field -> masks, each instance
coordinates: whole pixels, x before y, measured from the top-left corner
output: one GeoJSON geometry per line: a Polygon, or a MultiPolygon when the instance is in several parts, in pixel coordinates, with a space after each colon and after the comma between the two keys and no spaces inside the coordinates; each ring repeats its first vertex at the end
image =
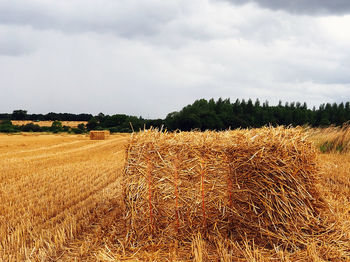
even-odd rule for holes
{"type": "MultiPolygon", "coordinates": [[[[22,126],[20,125],[25,125],[31,123],[38,125],[41,127],[51,127],[53,122],[54,121],[43,121],[35,122],[28,120],[12,120],[12,124],[15,125],[22,126]]],[[[76,127],[80,124],[82,124],[86,125],[87,123],[87,121],[61,121],[62,125],[63,126],[76,127]]]]}
{"type": "MultiPolygon", "coordinates": [[[[126,229],[123,220],[123,205],[121,181],[122,172],[125,161],[125,150],[129,135],[111,135],[108,140],[94,141],[83,135],[47,135],[18,134],[14,135],[0,135],[0,261],[136,261],[248,261],[326,261],[346,261],[350,260],[350,182],[350,153],[341,154],[337,151],[318,155],[321,178],[319,188],[333,213],[333,218],[329,220],[333,228],[323,240],[312,238],[306,247],[292,252],[277,247],[273,250],[264,249],[250,242],[231,242],[224,239],[206,240],[199,235],[194,236],[191,243],[184,244],[170,243],[166,246],[155,243],[146,247],[134,249],[126,245],[126,229]]],[[[319,141],[320,132],[314,132],[315,145],[319,141]]]]}
{"type": "Polygon", "coordinates": [[[37,136],[27,135],[0,135],[0,228],[0,260],[20,261],[26,258],[42,258],[46,260],[57,258],[67,253],[71,253],[73,257],[78,257],[84,248],[76,250],[77,254],[64,250],[65,244],[79,237],[93,225],[101,222],[105,223],[111,215],[118,211],[118,197],[120,193],[120,178],[124,154],[125,136],[116,135],[105,141],[90,141],[88,137],[83,136],[41,135],[37,136]]]}

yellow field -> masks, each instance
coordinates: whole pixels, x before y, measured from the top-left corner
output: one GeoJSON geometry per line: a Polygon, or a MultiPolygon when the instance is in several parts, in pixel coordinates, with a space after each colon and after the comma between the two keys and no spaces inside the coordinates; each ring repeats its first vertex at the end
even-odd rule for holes
{"type": "MultiPolygon", "coordinates": [[[[13,120],[11,121],[13,125],[20,125],[18,126],[29,124],[27,123],[32,123],[40,126],[41,127],[51,127],[53,122],[54,121],[43,121],[35,122],[28,120],[13,120]]],[[[62,124],[62,126],[76,127],[81,123],[85,125],[87,124],[87,121],[60,121],[62,124]]]]}
{"type": "Polygon", "coordinates": [[[200,235],[194,237],[192,243],[179,246],[175,243],[165,247],[155,244],[140,250],[133,250],[125,245],[125,227],[122,217],[123,204],[121,182],[122,169],[125,161],[124,151],[129,135],[111,135],[108,140],[94,141],[83,135],[6,135],[0,134],[0,261],[136,261],[175,261],[269,261],[274,258],[278,261],[350,261],[350,245],[347,241],[350,233],[350,155],[334,153],[328,154],[319,154],[319,162],[322,179],[319,186],[334,215],[334,219],[329,223],[334,223],[339,231],[325,233],[334,235],[334,240],[326,242],[311,239],[309,245],[304,249],[291,253],[286,250],[281,250],[277,247],[273,250],[266,250],[256,246],[252,243],[230,243],[223,239],[210,242],[202,239],[200,235]]]}
{"type": "Polygon", "coordinates": [[[38,136],[0,135],[0,260],[20,261],[24,259],[40,258],[46,260],[65,254],[64,245],[81,235],[95,223],[99,223],[110,214],[118,210],[121,171],[124,155],[125,136],[117,135],[111,136],[109,140],[103,141],[90,141],[88,137],[80,136],[42,135],[38,136]]]}

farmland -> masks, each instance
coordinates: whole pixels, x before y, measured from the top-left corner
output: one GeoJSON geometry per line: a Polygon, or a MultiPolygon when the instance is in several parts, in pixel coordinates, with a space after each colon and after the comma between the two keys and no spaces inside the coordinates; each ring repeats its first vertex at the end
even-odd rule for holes
{"type": "MultiPolygon", "coordinates": [[[[24,125],[32,123],[40,126],[41,127],[51,127],[54,121],[41,121],[35,122],[28,120],[12,120],[12,124],[18,126],[24,125]]],[[[87,121],[60,121],[62,124],[62,126],[76,127],[80,124],[82,124],[86,125],[87,123],[87,121]]]]}
{"type": "Polygon", "coordinates": [[[107,141],[90,141],[88,137],[83,136],[39,135],[41,136],[1,135],[0,140],[1,169],[0,174],[0,258],[7,260],[19,261],[25,258],[38,258],[47,259],[52,256],[59,255],[59,250],[63,248],[65,243],[81,234],[89,226],[99,221],[102,215],[118,208],[116,201],[120,192],[120,177],[124,154],[125,136],[115,136],[107,141]]]}
{"type": "MultiPolygon", "coordinates": [[[[201,235],[193,236],[192,241],[186,244],[172,243],[165,246],[156,242],[143,248],[135,248],[127,246],[125,225],[123,221],[122,174],[125,158],[125,150],[128,140],[128,135],[111,135],[108,140],[94,141],[83,135],[46,135],[20,134],[22,135],[0,135],[0,261],[19,261],[27,259],[31,261],[134,261],[138,259],[142,261],[187,260],[203,261],[212,260],[230,261],[234,258],[239,261],[269,261],[273,258],[282,261],[304,261],[306,257],[311,261],[329,260],[334,261],[345,261],[350,259],[349,229],[350,225],[350,158],[349,153],[341,153],[337,152],[317,155],[321,178],[317,186],[332,210],[333,216],[329,221],[332,228],[322,240],[311,237],[306,247],[290,252],[277,246],[272,250],[264,249],[247,240],[242,242],[231,242],[226,239],[203,239],[201,235]]],[[[318,141],[321,133],[314,134],[318,141]]]]}

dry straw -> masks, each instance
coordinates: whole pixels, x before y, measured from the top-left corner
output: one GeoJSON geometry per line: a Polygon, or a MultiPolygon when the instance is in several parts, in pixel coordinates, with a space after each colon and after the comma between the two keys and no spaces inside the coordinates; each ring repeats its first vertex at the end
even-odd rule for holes
{"type": "Polygon", "coordinates": [[[94,130],[90,131],[90,140],[104,140],[108,138],[110,134],[110,131],[106,130],[94,130]]]}
{"type": "Polygon", "coordinates": [[[310,129],[313,140],[315,140],[315,143],[319,148],[321,152],[326,153],[330,152],[345,153],[350,152],[350,122],[346,122],[340,127],[331,126],[326,128],[310,129]]]}
{"type": "Polygon", "coordinates": [[[257,243],[272,247],[282,244],[286,247],[297,247],[307,242],[307,236],[316,234],[321,230],[319,214],[324,205],[315,187],[317,181],[315,160],[316,154],[310,143],[306,141],[301,129],[287,129],[280,127],[219,132],[189,132],[171,133],[149,130],[133,134],[128,148],[124,176],[124,187],[128,236],[132,245],[150,240],[188,240],[199,232],[204,236],[211,234],[219,234],[226,237],[252,239],[257,243]]]}

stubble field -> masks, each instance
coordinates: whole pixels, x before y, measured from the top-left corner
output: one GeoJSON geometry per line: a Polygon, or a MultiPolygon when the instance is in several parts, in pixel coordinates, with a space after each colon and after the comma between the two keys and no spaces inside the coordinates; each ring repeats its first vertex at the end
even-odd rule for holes
{"type": "Polygon", "coordinates": [[[173,260],[186,261],[270,261],[274,259],[278,261],[346,261],[350,259],[349,243],[344,243],[344,239],[349,239],[350,230],[350,155],[336,153],[318,154],[321,178],[319,188],[332,210],[339,233],[339,238],[322,243],[312,239],[306,248],[291,253],[286,250],[264,250],[254,246],[254,243],[226,243],[224,239],[213,247],[199,236],[186,246],[157,246],[157,243],[142,250],[129,250],[122,241],[126,233],[122,217],[123,204],[121,183],[123,166],[125,162],[125,147],[128,141],[128,135],[113,135],[106,141],[91,141],[88,137],[81,135],[33,135],[0,135],[0,261],[136,261],[169,261],[173,260]]]}
{"type": "MultiPolygon", "coordinates": [[[[54,121],[43,121],[35,122],[28,120],[14,120],[13,119],[12,124],[15,125],[19,126],[28,124],[32,123],[40,126],[41,127],[51,127],[54,121]]],[[[80,124],[84,124],[85,125],[89,122],[85,121],[60,121],[62,124],[62,126],[76,127],[80,124]]]]}
{"type": "Polygon", "coordinates": [[[79,251],[73,251],[64,249],[72,240],[78,238],[93,225],[100,222],[118,208],[117,200],[120,194],[120,181],[124,155],[126,137],[116,135],[105,141],[90,141],[88,137],[83,136],[41,135],[37,136],[29,135],[0,135],[0,261],[21,261],[25,259],[42,260],[46,261],[59,259],[66,254],[70,253],[72,257],[79,258],[79,251]]]}

